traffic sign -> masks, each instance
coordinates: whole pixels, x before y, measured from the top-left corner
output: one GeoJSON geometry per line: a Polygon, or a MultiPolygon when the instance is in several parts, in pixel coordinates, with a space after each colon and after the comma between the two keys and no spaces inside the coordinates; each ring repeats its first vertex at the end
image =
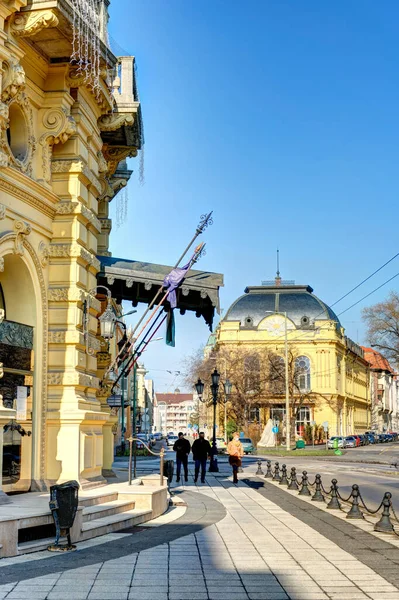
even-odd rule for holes
{"type": "Polygon", "coordinates": [[[242,430],[239,435],[240,438],[244,438],[244,433],[242,430]]]}
{"type": "Polygon", "coordinates": [[[196,431],[198,431],[198,425],[194,424],[196,425],[193,425],[193,429],[196,431]]]}
{"type": "Polygon", "coordinates": [[[278,427],[276,426],[275,425],[272,429],[272,431],[274,434],[278,433],[278,427]]]}
{"type": "Polygon", "coordinates": [[[187,428],[190,429],[192,428],[192,424],[188,423],[190,424],[187,424],[187,428]]]}

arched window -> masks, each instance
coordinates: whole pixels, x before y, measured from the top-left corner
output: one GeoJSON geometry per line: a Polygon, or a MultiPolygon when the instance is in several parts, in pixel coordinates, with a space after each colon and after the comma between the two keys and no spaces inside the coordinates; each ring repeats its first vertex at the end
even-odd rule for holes
{"type": "Polygon", "coordinates": [[[269,357],[269,373],[268,377],[269,381],[269,389],[272,394],[283,394],[285,390],[285,361],[283,357],[272,353],[269,357]]]}
{"type": "Polygon", "coordinates": [[[311,387],[311,367],[309,358],[305,356],[299,356],[295,361],[295,380],[296,384],[301,392],[310,391],[311,387]]]}
{"type": "Polygon", "coordinates": [[[260,360],[258,354],[252,354],[245,357],[244,362],[244,374],[245,392],[258,392],[260,387],[260,360]]]}

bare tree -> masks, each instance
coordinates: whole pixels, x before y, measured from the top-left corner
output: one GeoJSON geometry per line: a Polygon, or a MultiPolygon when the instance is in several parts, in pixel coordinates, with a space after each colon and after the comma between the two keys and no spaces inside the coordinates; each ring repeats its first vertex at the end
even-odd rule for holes
{"type": "Polygon", "coordinates": [[[367,336],[370,344],[377,348],[390,360],[397,366],[399,365],[399,293],[392,291],[386,300],[369,307],[364,308],[362,312],[362,316],[367,328],[367,336]]]}

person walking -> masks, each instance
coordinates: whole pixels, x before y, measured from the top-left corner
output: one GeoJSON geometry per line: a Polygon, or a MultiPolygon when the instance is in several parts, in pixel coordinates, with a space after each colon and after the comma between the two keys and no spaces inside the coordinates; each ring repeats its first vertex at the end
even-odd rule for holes
{"type": "Polygon", "coordinates": [[[211,456],[211,446],[208,440],[205,439],[204,431],[199,433],[199,438],[195,440],[192,446],[193,457],[195,462],[195,474],[194,481],[197,482],[200,469],[201,467],[201,482],[205,484],[205,478],[207,458],[211,456]]]}
{"type": "Polygon", "coordinates": [[[178,434],[178,440],[174,443],[173,449],[176,453],[176,462],[177,466],[176,471],[176,482],[180,482],[180,478],[181,466],[183,465],[184,472],[184,476],[186,483],[188,480],[188,458],[191,448],[190,442],[184,438],[184,434],[180,431],[178,434]]]}
{"type": "Polygon", "coordinates": [[[229,455],[229,462],[232,467],[233,473],[233,483],[238,483],[238,469],[242,463],[241,458],[244,454],[243,447],[240,441],[238,432],[233,433],[233,439],[229,443],[227,447],[227,452],[229,455]]]}

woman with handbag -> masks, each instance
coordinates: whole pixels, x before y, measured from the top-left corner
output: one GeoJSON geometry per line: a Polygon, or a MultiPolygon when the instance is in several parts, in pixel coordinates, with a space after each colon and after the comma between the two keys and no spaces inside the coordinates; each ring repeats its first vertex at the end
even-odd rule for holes
{"type": "Polygon", "coordinates": [[[238,475],[237,477],[238,469],[242,463],[241,458],[244,454],[243,447],[240,441],[238,432],[233,433],[233,440],[229,442],[227,447],[227,451],[229,455],[229,462],[232,467],[233,471],[233,483],[238,483],[238,475]]]}

